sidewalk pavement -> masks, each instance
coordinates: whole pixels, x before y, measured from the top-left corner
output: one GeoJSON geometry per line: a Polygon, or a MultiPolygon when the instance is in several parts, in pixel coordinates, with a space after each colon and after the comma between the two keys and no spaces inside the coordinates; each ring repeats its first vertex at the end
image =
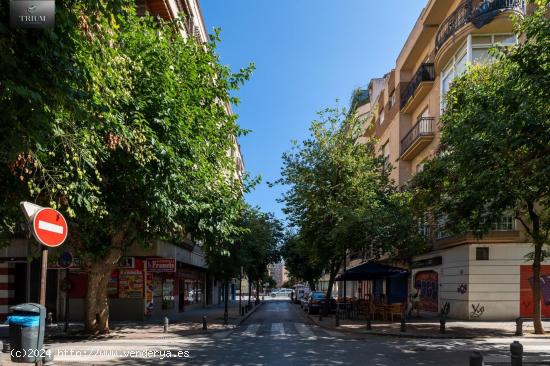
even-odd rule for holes
{"type": "MultiPolygon", "coordinates": [[[[207,327],[208,331],[214,331],[232,329],[237,326],[252,314],[262,303],[254,307],[243,316],[239,314],[239,301],[231,301],[228,306],[228,324],[224,326],[224,304],[216,305],[205,308],[195,308],[174,315],[169,318],[169,323],[166,334],[164,331],[164,319],[137,321],[111,322],[109,334],[98,336],[90,336],[84,333],[84,327],[83,323],[70,323],[68,332],[64,333],[64,323],[60,323],[46,328],[46,342],[59,340],[110,339],[114,338],[121,339],[142,339],[164,337],[182,336],[204,332],[202,328],[203,324],[203,316],[205,315],[207,319],[207,327]]],[[[9,337],[9,327],[6,325],[0,325],[0,340],[7,340],[9,337]]],[[[245,306],[248,302],[243,300],[242,305],[245,306]]]]}
{"type": "MultiPolygon", "coordinates": [[[[518,338],[515,334],[516,328],[515,322],[481,321],[460,321],[449,319],[446,322],[444,333],[440,333],[440,323],[439,318],[428,318],[424,317],[408,319],[406,323],[406,331],[402,333],[400,318],[392,322],[379,320],[373,320],[371,324],[371,330],[366,329],[366,319],[362,318],[358,320],[346,319],[340,319],[340,326],[336,328],[335,321],[335,315],[332,314],[328,317],[324,317],[319,322],[319,315],[308,315],[308,318],[314,323],[324,328],[331,330],[336,330],[359,335],[373,335],[416,338],[439,338],[462,339],[485,338],[513,337],[518,338]]],[[[550,339],[550,333],[539,335],[534,334],[533,322],[523,322],[523,338],[543,338],[550,339]]],[[[550,322],[543,322],[543,328],[550,331],[550,322]]]]}

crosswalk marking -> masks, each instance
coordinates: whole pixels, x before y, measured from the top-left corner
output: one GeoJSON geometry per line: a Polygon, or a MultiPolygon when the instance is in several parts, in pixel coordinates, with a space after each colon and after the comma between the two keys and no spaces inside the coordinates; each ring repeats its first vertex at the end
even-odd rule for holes
{"type": "Polygon", "coordinates": [[[271,334],[274,335],[285,335],[284,327],[282,323],[273,323],[271,329],[271,334]]]}
{"type": "Polygon", "coordinates": [[[295,327],[300,336],[305,337],[314,337],[314,334],[309,327],[302,323],[297,323],[296,322],[295,327]]]}
{"type": "Polygon", "coordinates": [[[260,327],[260,324],[256,323],[252,324],[250,324],[243,333],[243,335],[248,336],[254,336],[260,327]]]}

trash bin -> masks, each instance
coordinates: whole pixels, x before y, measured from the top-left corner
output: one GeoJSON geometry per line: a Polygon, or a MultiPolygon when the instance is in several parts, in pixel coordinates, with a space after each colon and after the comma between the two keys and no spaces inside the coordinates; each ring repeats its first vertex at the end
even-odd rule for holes
{"type": "Polygon", "coordinates": [[[35,363],[41,360],[43,353],[43,346],[45,326],[46,308],[40,304],[32,303],[25,303],[10,307],[10,312],[8,318],[11,350],[11,361],[17,363],[35,363]]]}

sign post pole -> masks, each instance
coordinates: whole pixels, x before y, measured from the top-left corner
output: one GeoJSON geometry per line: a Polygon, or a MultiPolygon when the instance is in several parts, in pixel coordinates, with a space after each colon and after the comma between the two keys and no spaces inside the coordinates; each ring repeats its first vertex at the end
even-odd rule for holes
{"type": "Polygon", "coordinates": [[[41,271],[40,294],[39,303],[44,306],[46,305],[46,281],[47,277],[48,255],[48,247],[44,246],[42,246],[42,250],[41,271]]]}

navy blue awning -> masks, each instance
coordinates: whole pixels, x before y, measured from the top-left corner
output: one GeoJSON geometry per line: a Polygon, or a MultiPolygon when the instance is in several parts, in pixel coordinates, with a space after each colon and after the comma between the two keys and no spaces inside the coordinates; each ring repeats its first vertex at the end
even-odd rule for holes
{"type": "Polygon", "coordinates": [[[353,267],[349,269],[343,274],[339,275],[336,279],[336,281],[349,281],[368,280],[401,276],[407,276],[409,273],[409,271],[405,269],[396,267],[374,262],[369,262],[353,267]]]}

